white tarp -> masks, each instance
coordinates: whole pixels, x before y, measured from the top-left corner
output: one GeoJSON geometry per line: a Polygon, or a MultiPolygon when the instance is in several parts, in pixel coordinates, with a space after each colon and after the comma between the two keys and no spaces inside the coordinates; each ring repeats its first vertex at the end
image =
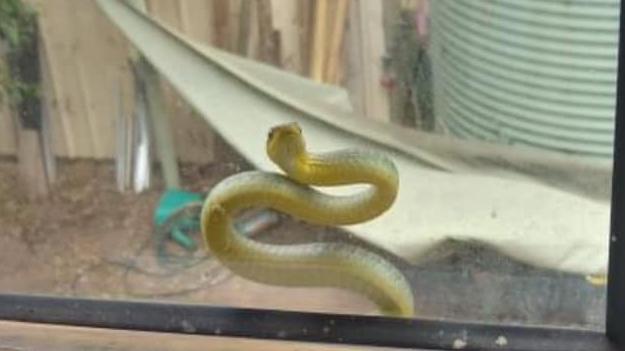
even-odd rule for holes
{"type": "Polygon", "coordinates": [[[271,126],[295,120],[302,126],[311,151],[325,151],[349,147],[374,148],[393,156],[400,173],[400,190],[398,199],[390,211],[375,220],[346,228],[357,235],[413,262],[418,261],[438,246],[449,240],[460,240],[485,244],[509,256],[533,265],[559,270],[587,274],[606,273],[608,252],[609,203],[535,181],[528,177],[502,177],[496,170],[490,175],[477,172],[465,172],[457,158],[445,157],[449,150],[438,154],[427,147],[401,141],[420,134],[383,127],[353,116],[346,93],[340,88],[317,84],[303,78],[248,60],[188,41],[120,1],[98,0],[100,7],[156,68],[206,120],[212,127],[249,161],[261,169],[276,170],[265,155],[264,147],[267,132],[271,126]]]}

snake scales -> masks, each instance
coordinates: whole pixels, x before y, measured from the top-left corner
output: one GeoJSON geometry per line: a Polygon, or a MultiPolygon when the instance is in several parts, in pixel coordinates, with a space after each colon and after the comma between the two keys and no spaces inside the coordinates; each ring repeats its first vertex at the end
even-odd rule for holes
{"type": "Polygon", "coordinates": [[[395,266],[380,256],[360,247],[342,243],[323,242],[293,245],[276,245],[258,242],[242,235],[234,229],[232,217],[239,211],[252,207],[272,208],[317,225],[349,225],[369,220],[381,214],[391,206],[397,195],[398,175],[394,164],[382,154],[356,150],[344,150],[328,153],[313,154],[307,151],[300,127],[294,123],[275,126],[269,133],[266,146],[268,155],[286,174],[255,171],[242,172],[225,179],[211,191],[203,205],[201,216],[202,233],[207,247],[217,259],[237,275],[261,283],[284,286],[318,286],[343,288],[362,294],[375,303],[383,314],[404,318],[413,316],[413,295],[408,281],[395,266]],[[348,196],[332,196],[316,190],[310,186],[336,186],[362,183],[371,185],[367,190],[348,196]]]}

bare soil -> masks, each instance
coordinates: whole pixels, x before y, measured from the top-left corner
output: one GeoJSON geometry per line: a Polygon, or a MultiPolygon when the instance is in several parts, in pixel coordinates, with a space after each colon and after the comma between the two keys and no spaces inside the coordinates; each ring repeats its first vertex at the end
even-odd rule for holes
{"type": "MultiPolygon", "coordinates": [[[[119,192],[116,187],[114,163],[89,160],[60,161],[58,179],[48,197],[32,201],[27,199],[18,177],[16,160],[0,159],[0,292],[122,299],[162,299],[223,305],[346,313],[376,313],[373,305],[357,295],[334,289],[285,289],[258,284],[235,277],[202,250],[187,253],[171,242],[168,250],[183,257],[178,261],[164,266],[159,263],[155,243],[154,211],[165,188],[156,168],[152,189],[139,194],[119,192]]],[[[204,194],[225,177],[250,167],[229,150],[222,150],[217,160],[209,165],[180,165],[181,177],[185,190],[204,194]]],[[[281,216],[279,224],[263,235],[262,240],[277,243],[289,243],[310,241],[332,236],[333,228],[316,228],[281,216]]],[[[201,244],[200,238],[195,236],[195,241],[201,244]]]]}

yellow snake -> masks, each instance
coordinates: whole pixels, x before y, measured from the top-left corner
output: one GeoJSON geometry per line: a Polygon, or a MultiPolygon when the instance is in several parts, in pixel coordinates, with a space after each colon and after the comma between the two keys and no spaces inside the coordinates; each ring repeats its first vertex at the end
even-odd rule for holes
{"type": "Polygon", "coordinates": [[[270,130],[266,146],[268,155],[287,175],[258,171],[242,172],[225,179],[214,187],[205,200],[201,215],[201,227],[206,246],[218,260],[236,274],[250,280],[266,284],[285,286],[336,287],[350,290],[366,296],[377,305],[381,312],[389,316],[404,317],[413,317],[413,296],[411,288],[405,277],[392,263],[364,248],[343,243],[324,242],[293,245],[276,245],[258,242],[242,235],[234,229],[232,217],[242,210],[254,207],[271,208],[318,225],[347,225],[359,223],[376,217],[388,209],[395,200],[398,186],[398,175],[394,164],[385,156],[377,153],[357,150],[343,150],[334,152],[313,154],[307,151],[300,127],[295,123],[278,125],[270,130]],[[359,193],[346,196],[332,196],[316,190],[310,186],[335,186],[368,183],[369,188],[359,193]]]}

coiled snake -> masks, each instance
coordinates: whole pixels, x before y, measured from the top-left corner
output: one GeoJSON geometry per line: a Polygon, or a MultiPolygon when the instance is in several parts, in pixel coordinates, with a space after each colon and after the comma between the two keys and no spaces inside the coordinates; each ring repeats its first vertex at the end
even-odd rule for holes
{"type": "Polygon", "coordinates": [[[318,225],[347,225],[359,223],[373,218],[385,212],[396,199],[398,184],[398,175],[394,164],[385,156],[377,153],[355,150],[343,150],[335,152],[314,154],[307,151],[300,127],[294,123],[275,126],[269,133],[266,147],[268,155],[286,174],[255,171],[242,172],[225,179],[212,189],[203,205],[201,216],[202,233],[207,247],[219,261],[236,274],[254,281],[267,284],[285,286],[318,286],[344,288],[362,294],[377,304],[381,312],[389,316],[404,317],[413,317],[413,296],[409,283],[401,272],[391,263],[378,255],[363,248],[343,243],[324,242],[293,245],[276,245],[258,242],[242,235],[234,228],[232,218],[239,211],[253,207],[271,208],[318,225]],[[356,194],[345,196],[332,196],[316,190],[310,186],[340,186],[361,183],[370,184],[369,188],[356,194]]]}

